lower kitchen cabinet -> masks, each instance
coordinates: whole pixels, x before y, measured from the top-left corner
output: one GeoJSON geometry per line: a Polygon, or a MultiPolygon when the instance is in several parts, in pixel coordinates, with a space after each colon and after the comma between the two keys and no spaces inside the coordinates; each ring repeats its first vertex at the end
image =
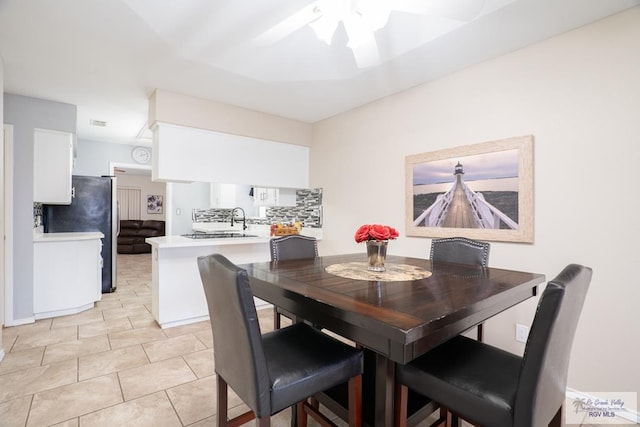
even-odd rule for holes
{"type": "Polygon", "coordinates": [[[102,295],[101,277],[102,259],[100,254],[103,234],[99,232],[87,232],[85,233],[47,233],[34,235],[34,318],[40,319],[74,314],[94,307],[94,303],[100,300],[102,295]]]}

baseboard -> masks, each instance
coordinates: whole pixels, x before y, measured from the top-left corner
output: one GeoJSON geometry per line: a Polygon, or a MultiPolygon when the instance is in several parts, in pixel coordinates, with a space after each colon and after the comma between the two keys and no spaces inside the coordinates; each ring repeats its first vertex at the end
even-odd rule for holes
{"type": "Polygon", "coordinates": [[[18,326],[22,325],[35,323],[35,319],[36,320],[34,316],[26,318],[9,320],[5,320],[5,326],[7,327],[18,326]]]}
{"type": "MultiPolygon", "coordinates": [[[[637,424],[640,423],[640,412],[627,408],[623,408],[625,409],[616,412],[616,416],[637,424]]],[[[574,400],[579,399],[596,400],[600,397],[592,395],[576,390],[567,387],[566,392],[566,397],[574,400]]],[[[570,410],[568,407],[566,410],[570,410]]]]}

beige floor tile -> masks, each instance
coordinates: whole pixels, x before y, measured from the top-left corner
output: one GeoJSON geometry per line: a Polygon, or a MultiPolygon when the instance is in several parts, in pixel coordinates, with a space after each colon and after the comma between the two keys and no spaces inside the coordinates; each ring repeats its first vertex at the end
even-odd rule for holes
{"type": "Polygon", "coordinates": [[[145,306],[141,304],[127,307],[116,309],[103,310],[102,312],[105,320],[127,317],[145,315],[149,313],[149,312],[145,306]]]}
{"type": "Polygon", "coordinates": [[[208,321],[203,321],[189,324],[185,325],[168,328],[164,329],[165,334],[169,337],[174,337],[179,335],[183,335],[190,334],[200,331],[206,330],[210,330],[211,326],[210,322],[208,321]]]}
{"type": "Polygon", "coordinates": [[[178,357],[118,372],[123,393],[126,401],[128,401],[149,394],[171,387],[186,383],[196,379],[195,375],[182,358],[178,357]]]}
{"type": "Polygon", "coordinates": [[[6,342],[7,337],[16,337],[21,334],[28,334],[45,331],[51,329],[52,319],[42,319],[30,324],[8,327],[3,329],[3,342],[6,342]]]}
{"type": "Polygon", "coordinates": [[[151,395],[129,401],[80,417],[80,427],[109,427],[116,426],[139,427],[146,427],[150,426],[159,427],[181,427],[182,425],[165,392],[158,392],[151,395]]]}
{"type": "Polygon", "coordinates": [[[110,333],[119,332],[133,329],[132,324],[128,317],[123,317],[100,322],[91,323],[78,326],[78,338],[86,338],[110,333]]]}
{"type": "Polygon", "coordinates": [[[140,345],[129,346],[129,347],[92,354],[80,357],[78,364],[79,375],[78,377],[80,381],[140,366],[144,365],[149,363],[148,357],[140,345]]]}
{"type": "Polygon", "coordinates": [[[197,337],[208,347],[206,348],[213,348],[214,343],[213,342],[213,337],[211,329],[210,328],[208,329],[196,332],[193,334],[197,337]]]}
{"type": "Polygon", "coordinates": [[[96,309],[101,311],[106,310],[117,309],[122,308],[122,304],[116,299],[112,299],[108,300],[103,298],[101,301],[97,301],[95,304],[96,309]]]}
{"type": "Polygon", "coordinates": [[[76,416],[75,418],[61,422],[50,427],[78,427],[79,425],[79,420],[76,416]]]}
{"type": "Polygon", "coordinates": [[[69,360],[61,362],[17,371],[0,376],[0,402],[8,400],[65,385],[75,383],[77,379],[77,360],[69,360]]]}
{"type": "Polygon", "coordinates": [[[154,318],[150,312],[144,315],[134,316],[130,316],[129,319],[135,329],[150,327],[152,326],[154,327],[158,327],[157,323],[154,318]]]}
{"type": "Polygon", "coordinates": [[[183,335],[175,337],[143,344],[144,349],[151,362],[154,362],[188,354],[203,350],[207,348],[195,335],[183,335]]]}
{"type": "Polygon", "coordinates": [[[213,349],[210,348],[205,350],[183,356],[185,360],[197,376],[199,378],[203,378],[215,374],[215,364],[214,360],[213,349]]]}
{"type": "Polygon", "coordinates": [[[110,345],[106,334],[93,337],[70,341],[58,344],[47,345],[44,356],[43,364],[47,364],[64,360],[75,358],[79,356],[94,353],[102,352],[110,350],[110,345]]]}
{"type": "Polygon", "coordinates": [[[17,339],[17,335],[15,336],[10,336],[8,337],[3,335],[2,343],[4,348],[5,352],[6,353],[10,352],[14,344],[17,339]]]}
{"type": "Polygon", "coordinates": [[[51,328],[56,329],[71,326],[104,321],[101,311],[91,309],[74,315],[57,317],[53,319],[51,328]]]}
{"type": "Polygon", "coordinates": [[[0,426],[25,426],[31,403],[32,397],[33,396],[30,395],[0,403],[0,426]]]}
{"type": "Polygon", "coordinates": [[[19,351],[31,348],[40,347],[69,341],[73,341],[77,339],[78,329],[77,325],[63,328],[48,330],[19,335],[11,351],[19,351]]]}
{"type": "Polygon", "coordinates": [[[123,307],[124,308],[133,307],[141,305],[150,305],[151,303],[151,296],[139,296],[137,295],[133,297],[121,298],[120,301],[123,307]]]}
{"type": "MultiPolygon", "coordinates": [[[[216,414],[216,388],[215,375],[178,386],[167,390],[167,393],[183,424],[188,425],[216,414]]],[[[232,402],[230,394],[230,408],[237,405],[242,402],[234,395],[234,399],[232,402]]]]}
{"type": "Polygon", "coordinates": [[[111,374],[35,394],[28,420],[27,427],[47,425],[67,420],[108,407],[123,401],[118,380],[116,374],[111,374]]]}
{"type": "Polygon", "coordinates": [[[148,328],[134,329],[127,331],[111,333],[108,334],[112,349],[120,348],[133,345],[164,339],[167,337],[159,327],[146,327],[148,328]]]}
{"type": "Polygon", "coordinates": [[[0,364],[0,375],[18,370],[39,366],[41,366],[45,347],[38,347],[36,348],[14,352],[6,353],[5,356],[0,364]]]}

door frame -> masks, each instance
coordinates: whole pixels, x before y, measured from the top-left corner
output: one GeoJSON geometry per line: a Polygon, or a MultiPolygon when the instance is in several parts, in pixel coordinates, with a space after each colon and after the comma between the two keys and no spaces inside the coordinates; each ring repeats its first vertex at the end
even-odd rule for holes
{"type": "Polygon", "coordinates": [[[1,167],[3,168],[2,174],[4,182],[2,192],[3,211],[0,215],[3,215],[2,228],[4,238],[2,248],[2,258],[3,266],[2,283],[0,287],[0,293],[2,293],[2,303],[0,321],[6,326],[14,326],[13,299],[14,282],[13,277],[13,173],[14,166],[13,159],[13,151],[14,145],[13,134],[14,130],[13,125],[8,124],[4,124],[3,129],[2,147],[3,159],[1,167]]]}

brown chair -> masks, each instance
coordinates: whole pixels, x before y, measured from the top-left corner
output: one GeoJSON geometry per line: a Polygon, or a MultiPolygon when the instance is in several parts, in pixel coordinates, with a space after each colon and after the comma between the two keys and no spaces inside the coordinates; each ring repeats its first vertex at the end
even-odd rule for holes
{"type": "MultiPolygon", "coordinates": [[[[430,258],[434,263],[439,261],[475,265],[483,267],[487,267],[488,263],[490,244],[486,242],[482,242],[462,237],[454,237],[450,238],[433,239],[431,245],[430,258]]],[[[478,341],[483,341],[483,325],[482,323],[477,326],[477,337],[478,341]]]]}
{"type": "Polygon", "coordinates": [[[568,367],[571,347],[592,274],[591,268],[573,264],[568,266],[553,280],[548,283],[540,299],[524,352],[524,356],[520,357],[497,348],[460,335],[406,365],[396,365],[396,426],[406,426],[406,409],[408,388],[430,398],[447,408],[452,414],[451,423],[459,426],[459,417],[476,424],[497,427],[527,427],[548,425],[561,426],[562,408],[565,397],[568,367]]]}
{"type": "Polygon", "coordinates": [[[238,426],[255,418],[260,426],[270,426],[270,416],[295,405],[298,426],[306,427],[307,413],[326,427],[335,425],[310,405],[307,399],[315,394],[348,381],[349,395],[349,426],[361,426],[363,356],[361,351],[338,341],[304,323],[300,323],[261,335],[257,314],[246,270],[237,267],[221,254],[198,257],[198,265],[207,301],[214,342],[215,371],[217,375],[217,426],[238,426]],[[227,386],[231,387],[251,410],[231,420],[227,420],[227,386]]]}
{"type": "MultiPolygon", "coordinates": [[[[317,240],[312,237],[297,235],[289,235],[281,237],[270,239],[270,247],[271,261],[278,261],[298,259],[306,259],[318,257],[317,240]]],[[[281,314],[291,318],[294,316],[281,308],[274,306],[274,329],[279,329],[281,326],[281,314]]]]}

